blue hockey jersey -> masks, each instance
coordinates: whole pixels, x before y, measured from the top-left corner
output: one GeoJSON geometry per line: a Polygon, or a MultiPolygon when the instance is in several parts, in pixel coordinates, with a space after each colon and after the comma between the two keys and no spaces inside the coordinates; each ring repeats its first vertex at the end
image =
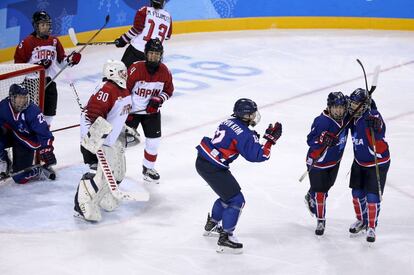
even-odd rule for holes
{"type": "Polygon", "coordinates": [[[32,103],[23,111],[19,113],[14,112],[8,97],[0,102],[0,125],[13,133],[14,138],[26,146],[34,150],[52,145],[54,138],[38,106],[32,103]]]}
{"type": "Polygon", "coordinates": [[[373,147],[371,132],[369,128],[367,127],[365,119],[369,116],[374,116],[380,118],[382,122],[382,126],[379,132],[374,131],[375,140],[376,146],[377,160],[379,165],[386,163],[390,160],[390,156],[388,144],[385,140],[386,127],[381,115],[376,109],[367,110],[360,118],[355,119],[351,125],[351,130],[355,161],[361,166],[368,167],[375,166],[374,152],[373,147]]]}
{"type": "Polygon", "coordinates": [[[319,116],[315,118],[312,124],[310,132],[307,137],[307,144],[309,145],[309,149],[307,155],[307,163],[309,166],[312,162],[312,160],[317,160],[314,164],[314,168],[319,169],[324,169],[332,167],[341,161],[346,144],[347,140],[347,130],[344,130],[340,135],[338,144],[330,147],[323,153],[327,145],[322,144],[319,139],[323,131],[327,131],[335,134],[339,132],[340,128],[344,125],[344,119],[339,123],[335,120],[329,116],[328,112],[325,109],[319,116]]]}
{"type": "Polygon", "coordinates": [[[201,156],[215,165],[224,169],[228,169],[230,163],[234,161],[240,154],[247,160],[251,162],[261,162],[269,159],[270,155],[270,144],[261,145],[259,142],[259,137],[257,133],[249,128],[247,125],[237,118],[231,118],[221,123],[216,131],[214,138],[204,137],[196,148],[201,156]]]}

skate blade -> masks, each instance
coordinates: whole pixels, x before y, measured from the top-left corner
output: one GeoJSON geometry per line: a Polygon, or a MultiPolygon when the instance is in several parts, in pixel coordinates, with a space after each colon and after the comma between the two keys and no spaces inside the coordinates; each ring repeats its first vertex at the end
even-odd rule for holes
{"type": "Polygon", "coordinates": [[[143,176],[143,180],[148,183],[150,183],[159,184],[159,180],[155,180],[147,176],[143,176]]]}
{"type": "Polygon", "coordinates": [[[216,252],[222,254],[241,254],[243,253],[243,249],[241,248],[236,249],[227,247],[219,246],[217,246],[216,252]]]}
{"type": "Polygon", "coordinates": [[[208,231],[204,231],[203,236],[208,237],[219,237],[220,234],[217,232],[208,231]]]}
{"type": "Polygon", "coordinates": [[[365,235],[365,230],[362,230],[356,233],[349,233],[349,237],[352,238],[357,238],[365,235]]]}

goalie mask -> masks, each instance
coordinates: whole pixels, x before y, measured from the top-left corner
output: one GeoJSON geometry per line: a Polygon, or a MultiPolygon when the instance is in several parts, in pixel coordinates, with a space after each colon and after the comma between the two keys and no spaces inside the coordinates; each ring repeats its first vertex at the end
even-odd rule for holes
{"type": "Polygon", "coordinates": [[[368,93],[365,89],[359,88],[352,92],[352,93],[349,98],[350,102],[349,107],[349,113],[357,118],[362,116],[362,114],[366,112],[365,111],[369,109],[370,103],[370,99],[368,93]],[[356,110],[361,103],[362,107],[355,113],[356,110]]]}
{"type": "Polygon", "coordinates": [[[158,38],[154,39],[151,39],[147,42],[145,46],[145,50],[146,66],[150,74],[154,74],[157,70],[162,60],[163,52],[163,46],[161,42],[158,38]]]}
{"type": "Polygon", "coordinates": [[[332,92],[328,95],[327,102],[327,108],[330,116],[337,121],[341,121],[343,119],[347,112],[348,108],[348,101],[346,97],[344,96],[342,92],[332,92]]]}
{"type": "Polygon", "coordinates": [[[127,75],[127,69],[124,63],[120,61],[114,60],[108,60],[105,64],[103,68],[103,76],[108,80],[110,80],[117,84],[120,87],[125,89],[126,87],[127,75]]]}
{"type": "Polygon", "coordinates": [[[249,99],[245,98],[240,98],[242,99],[237,100],[234,106],[232,116],[237,118],[245,122],[249,125],[254,127],[255,126],[260,122],[261,117],[259,111],[258,113],[257,105],[255,102],[249,99]]]}
{"type": "Polygon", "coordinates": [[[9,96],[10,102],[12,107],[15,112],[21,112],[25,110],[29,105],[29,93],[27,89],[22,85],[16,84],[12,84],[10,87],[9,92],[9,96]]]}
{"type": "Polygon", "coordinates": [[[52,28],[52,21],[50,16],[44,11],[38,11],[33,14],[32,19],[32,25],[37,36],[43,39],[47,39],[50,34],[51,34],[52,28]]]}
{"type": "Polygon", "coordinates": [[[162,0],[151,0],[151,6],[155,8],[156,9],[162,9],[164,6],[164,2],[166,1],[162,0]]]}

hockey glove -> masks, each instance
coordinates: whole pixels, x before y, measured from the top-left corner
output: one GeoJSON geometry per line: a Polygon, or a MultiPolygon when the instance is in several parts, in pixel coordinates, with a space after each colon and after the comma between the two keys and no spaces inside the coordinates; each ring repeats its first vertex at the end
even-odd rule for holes
{"type": "Polygon", "coordinates": [[[53,152],[54,149],[53,146],[47,146],[49,147],[45,147],[39,150],[39,155],[40,161],[44,162],[44,165],[47,167],[53,165],[54,165],[57,163],[56,158],[53,152]]]}
{"type": "Polygon", "coordinates": [[[44,67],[44,69],[48,69],[52,63],[52,61],[48,59],[43,59],[34,64],[40,65],[44,67]]]}
{"type": "Polygon", "coordinates": [[[73,66],[79,63],[81,59],[81,54],[77,52],[73,51],[68,57],[67,55],[66,61],[67,61],[69,66],[73,66]]]}
{"type": "Polygon", "coordinates": [[[366,123],[367,126],[377,132],[380,132],[382,128],[382,123],[381,118],[370,115],[365,119],[366,123]]]}
{"type": "Polygon", "coordinates": [[[125,47],[127,43],[125,41],[122,37],[122,36],[114,40],[115,46],[119,48],[125,47]]]}
{"type": "Polygon", "coordinates": [[[329,147],[334,146],[339,142],[339,140],[337,136],[333,133],[327,131],[323,131],[320,136],[319,139],[319,143],[323,144],[329,147]]]}
{"type": "Polygon", "coordinates": [[[146,112],[150,114],[158,112],[158,110],[163,102],[162,98],[157,96],[152,96],[154,97],[151,97],[148,104],[146,108],[146,112]]]}
{"type": "Polygon", "coordinates": [[[282,133],[282,124],[281,124],[278,122],[276,122],[274,126],[271,124],[269,124],[268,128],[267,128],[263,137],[274,145],[276,142],[280,137],[282,133]]]}

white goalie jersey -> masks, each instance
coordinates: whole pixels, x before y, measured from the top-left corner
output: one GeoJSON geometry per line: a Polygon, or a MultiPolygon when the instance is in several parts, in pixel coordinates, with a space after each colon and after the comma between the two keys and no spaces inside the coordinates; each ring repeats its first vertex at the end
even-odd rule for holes
{"type": "Polygon", "coordinates": [[[103,145],[112,146],[116,142],[123,128],[128,115],[130,113],[132,106],[131,96],[129,91],[120,87],[111,81],[107,81],[101,83],[96,89],[94,94],[90,98],[88,103],[81,115],[80,126],[81,124],[81,139],[87,134],[90,127],[98,117],[102,117],[112,126],[112,130],[105,140],[103,145]]]}

